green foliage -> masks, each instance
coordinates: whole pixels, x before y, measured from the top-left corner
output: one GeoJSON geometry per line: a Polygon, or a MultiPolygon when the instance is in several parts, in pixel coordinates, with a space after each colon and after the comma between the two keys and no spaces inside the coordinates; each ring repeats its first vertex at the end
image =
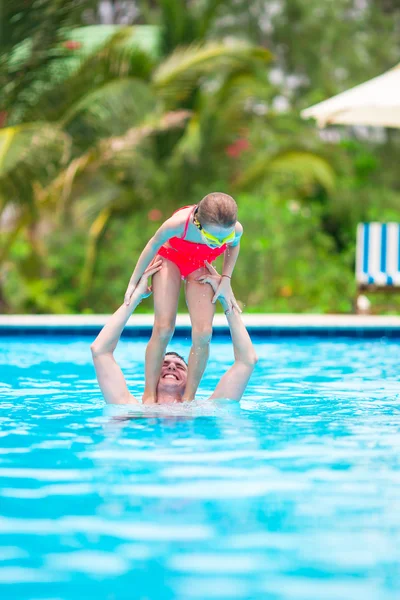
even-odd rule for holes
{"type": "Polygon", "coordinates": [[[65,34],[74,26],[81,23],[82,13],[97,3],[93,0],[34,0],[30,2],[23,0],[13,0],[13,2],[1,2],[0,9],[0,86],[2,90],[1,109],[8,111],[13,111],[21,108],[30,101],[33,90],[47,81],[53,64],[69,52],[61,45],[65,38],[65,34]]]}
{"type": "Polygon", "coordinates": [[[328,162],[322,158],[308,152],[290,151],[286,151],[272,157],[267,155],[254,162],[250,167],[244,170],[236,182],[236,186],[240,189],[247,189],[252,187],[259,182],[273,175],[280,175],[289,179],[294,179],[298,188],[305,187],[311,185],[318,184],[328,192],[332,191],[335,186],[335,175],[334,171],[328,162]]]}
{"type": "Polygon", "coordinates": [[[237,69],[255,68],[258,60],[261,64],[268,63],[271,56],[267,50],[242,43],[236,43],[232,45],[210,42],[204,45],[192,45],[186,48],[178,48],[156,69],[153,78],[155,88],[161,95],[167,98],[172,98],[174,102],[185,100],[198,85],[201,78],[209,74],[218,73],[220,77],[237,69]]]}
{"type": "Polygon", "coordinates": [[[3,204],[7,202],[33,207],[36,203],[36,191],[51,182],[60,169],[66,162],[70,155],[71,140],[68,134],[62,131],[56,126],[46,123],[23,124],[0,129],[0,199],[3,204]]]}
{"type": "Polygon", "coordinates": [[[161,48],[164,55],[167,55],[175,50],[177,47],[190,45],[191,43],[204,41],[207,37],[209,29],[216,17],[223,2],[222,0],[205,0],[201,2],[193,3],[189,10],[185,0],[160,0],[161,13],[160,17],[161,27],[161,48]]]}
{"type": "MultiPolygon", "coordinates": [[[[130,27],[78,27],[82,12],[91,2],[45,2],[33,2],[31,18],[21,12],[23,3],[15,2],[12,16],[19,15],[5,37],[0,54],[0,77],[4,91],[0,130],[0,296],[5,312],[109,312],[122,301],[127,282],[143,247],[159,225],[179,206],[196,202],[211,191],[222,190],[235,196],[245,231],[233,280],[234,293],[249,311],[351,312],[355,290],[354,273],[355,227],[360,220],[399,220],[400,192],[398,182],[399,131],[383,132],[380,137],[356,128],[335,129],[323,139],[313,124],[301,121],[298,110],[384,71],[398,60],[400,49],[396,34],[400,21],[400,10],[389,2],[385,12],[371,0],[356,6],[353,1],[283,0],[276,6],[261,0],[232,2],[165,0],[159,3],[142,3],[141,24],[130,27]]],[[[400,303],[383,295],[377,298],[377,306],[396,311],[400,303]]],[[[139,309],[152,311],[150,300],[139,309]]],[[[180,310],[186,310],[182,296],[180,310]]]]}

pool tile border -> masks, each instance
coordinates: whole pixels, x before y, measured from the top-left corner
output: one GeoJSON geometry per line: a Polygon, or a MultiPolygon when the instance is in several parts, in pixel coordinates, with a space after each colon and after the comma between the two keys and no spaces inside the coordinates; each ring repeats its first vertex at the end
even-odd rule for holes
{"type": "MultiPolygon", "coordinates": [[[[312,336],[321,337],[384,338],[382,337],[400,338],[400,317],[393,316],[322,315],[318,314],[246,314],[242,317],[252,336],[273,337],[291,337],[295,336],[306,337],[312,336]]],[[[24,335],[55,335],[95,337],[110,315],[0,315],[0,336],[4,337],[24,335]]],[[[124,337],[144,337],[150,334],[153,323],[153,315],[133,315],[125,328],[124,337]]],[[[189,337],[191,330],[189,315],[178,315],[175,335],[179,337],[189,337]]],[[[225,316],[217,313],[214,323],[214,336],[227,335],[228,329],[225,316]]]]}

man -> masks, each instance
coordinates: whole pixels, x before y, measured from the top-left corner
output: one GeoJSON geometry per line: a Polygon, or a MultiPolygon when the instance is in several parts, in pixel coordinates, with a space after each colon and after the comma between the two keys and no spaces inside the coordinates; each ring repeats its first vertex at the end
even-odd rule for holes
{"type": "MultiPolygon", "coordinates": [[[[112,316],[103,328],[91,346],[92,355],[98,382],[104,398],[107,403],[118,404],[139,404],[138,400],[130,394],[125,379],[119,366],[116,362],[113,354],[127,321],[139,303],[151,294],[151,290],[148,286],[148,278],[162,268],[162,260],[157,260],[147,268],[132,295],[129,305],[123,304],[112,316]]],[[[224,297],[219,297],[227,318],[233,343],[235,362],[222,377],[210,399],[227,398],[240,401],[257,361],[256,354],[253,345],[239,313],[236,309],[229,310],[224,297]]],[[[172,352],[165,355],[157,389],[157,404],[164,404],[182,401],[187,378],[187,365],[183,358],[172,352]]],[[[221,278],[213,266],[206,263],[210,274],[199,278],[201,283],[210,285],[216,292],[221,278]]]]}

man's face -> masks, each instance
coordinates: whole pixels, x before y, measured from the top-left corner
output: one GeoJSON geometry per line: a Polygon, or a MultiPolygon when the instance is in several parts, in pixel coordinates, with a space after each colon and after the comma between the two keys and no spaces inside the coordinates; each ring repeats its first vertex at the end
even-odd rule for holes
{"type": "Polygon", "coordinates": [[[183,395],[187,380],[187,366],[183,360],[177,356],[173,355],[166,355],[163,362],[160,376],[157,389],[157,393],[164,393],[183,395]]]}

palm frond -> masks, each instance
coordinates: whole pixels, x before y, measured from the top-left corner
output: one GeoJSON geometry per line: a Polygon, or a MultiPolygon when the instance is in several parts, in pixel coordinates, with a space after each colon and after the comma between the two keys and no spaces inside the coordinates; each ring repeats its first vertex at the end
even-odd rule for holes
{"type": "Polygon", "coordinates": [[[153,67],[154,59],[149,53],[132,43],[132,28],[128,27],[121,30],[104,43],[105,44],[88,55],[81,55],[76,62],[70,63],[65,62],[62,66],[62,75],[43,88],[43,94],[36,94],[31,104],[31,108],[24,113],[24,120],[39,120],[58,121],[84,96],[92,92],[95,88],[115,79],[123,77],[133,77],[148,81],[153,67]]]}
{"type": "Polygon", "coordinates": [[[174,52],[162,63],[158,66],[153,75],[153,84],[156,90],[164,97],[170,99],[184,100],[198,84],[201,78],[210,74],[214,75],[240,68],[252,68],[260,64],[265,64],[270,61],[271,55],[268,50],[239,42],[228,44],[211,42],[204,44],[194,44],[188,47],[178,49],[174,52]]]}
{"type": "Polygon", "coordinates": [[[253,74],[237,72],[228,75],[214,93],[206,93],[201,96],[201,111],[203,126],[207,130],[207,137],[214,140],[221,145],[231,142],[236,138],[240,129],[248,129],[252,118],[250,111],[250,102],[254,102],[267,95],[268,83],[264,78],[255,78],[253,74]]]}
{"type": "Polygon", "coordinates": [[[223,4],[223,0],[205,0],[200,3],[187,3],[186,0],[161,0],[161,44],[163,53],[167,55],[178,46],[184,46],[196,41],[198,42],[204,40],[209,32],[221,4],[223,4]]]}
{"type": "Polygon", "coordinates": [[[195,27],[195,23],[191,17],[190,11],[183,0],[160,0],[162,30],[161,31],[161,47],[164,55],[168,55],[177,46],[186,44],[196,38],[195,27]]]}
{"type": "Polygon", "coordinates": [[[200,13],[197,17],[198,27],[198,33],[199,37],[204,38],[206,37],[212,26],[213,22],[216,18],[220,6],[224,4],[224,0],[206,0],[205,4],[200,13]]]}
{"type": "Polygon", "coordinates": [[[46,186],[66,163],[70,155],[71,141],[70,136],[55,126],[44,123],[34,123],[5,128],[0,130],[0,193],[6,201],[11,201],[17,203],[29,203],[33,201],[35,186],[46,186]]]}
{"type": "Polygon", "coordinates": [[[189,111],[180,110],[157,115],[150,115],[144,123],[139,126],[131,128],[122,136],[114,136],[102,140],[94,147],[72,161],[68,166],[51,184],[46,191],[49,197],[59,197],[65,205],[71,195],[73,185],[78,176],[84,174],[92,174],[97,170],[103,167],[121,167],[120,163],[122,158],[122,167],[125,160],[131,163],[134,158],[134,152],[136,148],[143,140],[156,133],[182,127],[191,115],[189,111]]]}
{"type": "Polygon", "coordinates": [[[247,168],[235,182],[236,189],[245,189],[253,185],[274,174],[278,174],[295,179],[299,185],[319,184],[328,192],[332,191],[335,186],[336,175],[330,164],[323,158],[315,154],[304,151],[288,151],[277,154],[273,157],[267,156],[255,161],[249,168],[247,168]]]}
{"type": "Polygon", "coordinates": [[[244,73],[233,73],[225,78],[221,78],[221,85],[212,91],[202,90],[196,95],[195,111],[182,136],[171,152],[171,164],[177,165],[188,161],[192,164],[199,163],[215,151],[220,152],[233,142],[247,130],[252,116],[249,112],[248,100],[267,95],[268,81],[256,79],[252,75],[244,73]]]}
{"type": "Polygon", "coordinates": [[[98,170],[94,172],[88,171],[83,173],[78,185],[77,184],[71,192],[73,194],[69,216],[77,229],[83,228],[86,231],[97,218],[100,213],[106,210],[120,210],[120,205],[124,200],[124,191],[122,186],[117,182],[113,181],[105,170],[98,170]]]}
{"type": "Polygon", "coordinates": [[[60,122],[73,137],[76,145],[87,147],[96,142],[100,138],[121,135],[130,128],[143,120],[147,115],[155,110],[156,100],[150,87],[143,81],[131,78],[125,78],[108,82],[83,96],[77,103],[72,105],[60,122]]]}
{"type": "Polygon", "coordinates": [[[198,162],[199,157],[203,141],[202,136],[201,126],[198,114],[194,114],[189,121],[184,133],[181,138],[177,143],[174,148],[170,158],[170,162],[177,164],[183,160],[187,160],[193,164],[198,162]]]}
{"type": "Polygon", "coordinates": [[[97,256],[97,252],[98,242],[112,214],[112,210],[110,206],[108,206],[101,210],[92,224],[89,229],[87,246],[85,254],[84,264],[80,276],[81,297],[86,298],[91,287],[97,256]]]}

